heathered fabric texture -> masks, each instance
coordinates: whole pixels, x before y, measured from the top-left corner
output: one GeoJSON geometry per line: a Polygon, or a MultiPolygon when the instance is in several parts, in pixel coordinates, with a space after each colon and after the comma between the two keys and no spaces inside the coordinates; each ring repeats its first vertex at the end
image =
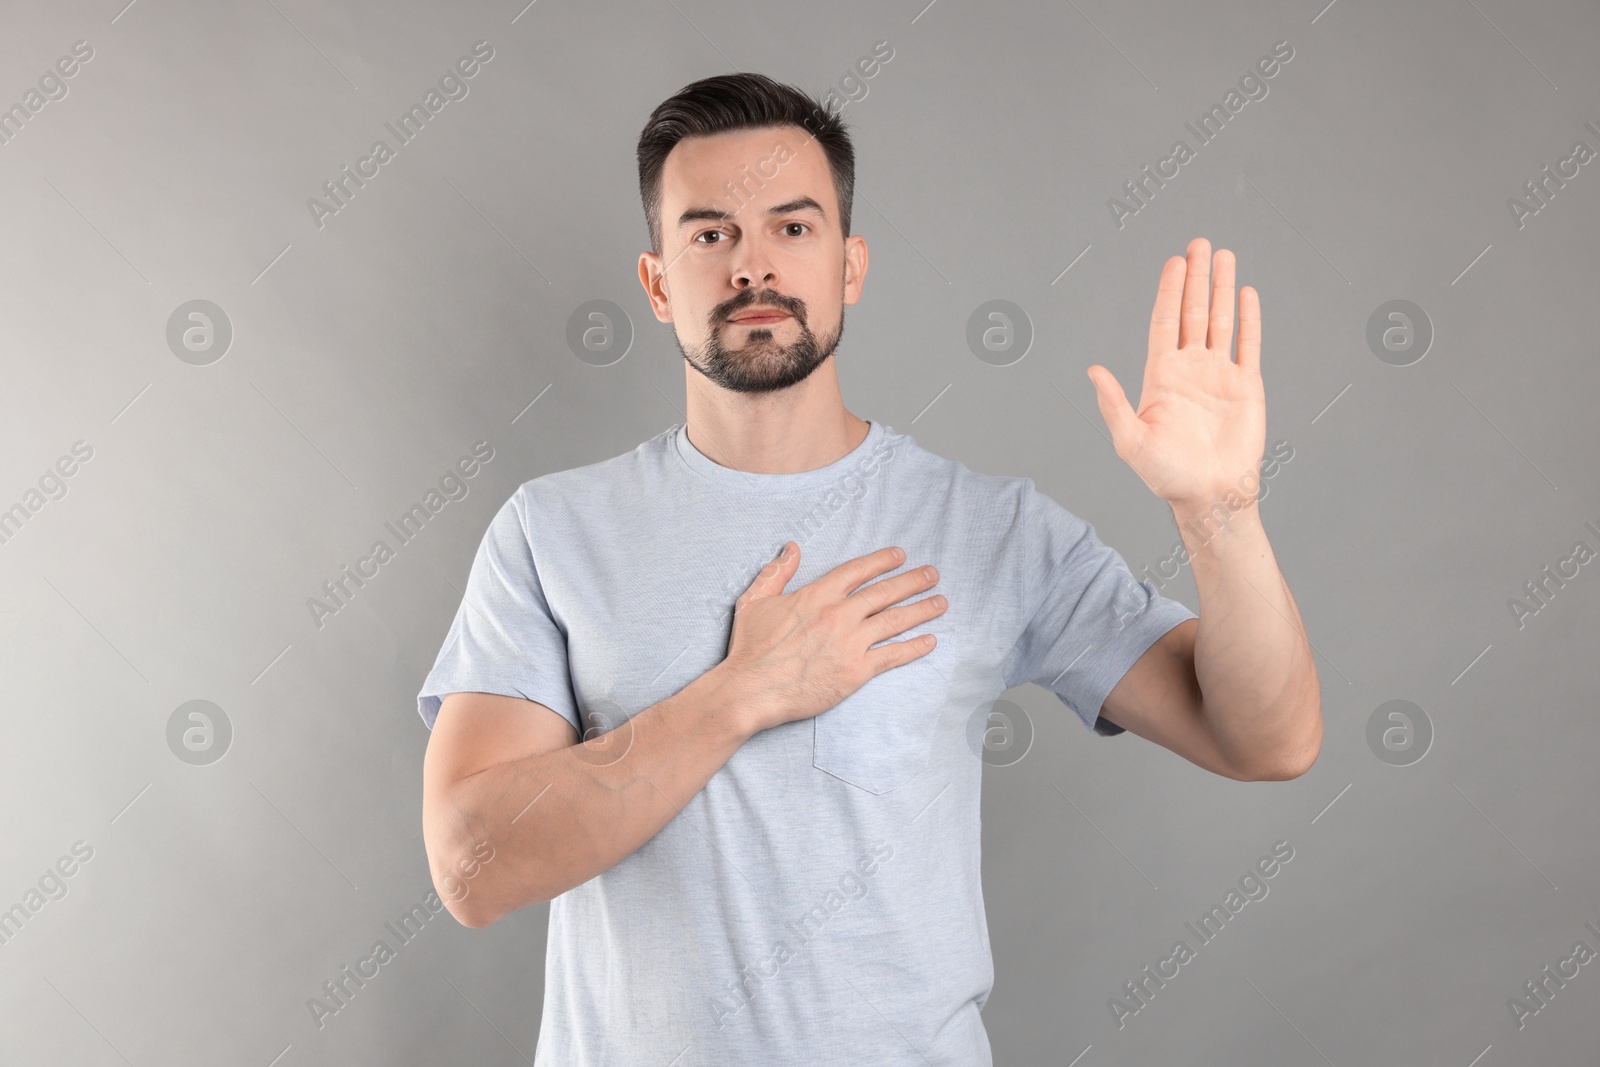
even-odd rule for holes
{"type": "Polygon", "coordinates": [[[603,732],[677,691],[725,658],[735,600],[788,539],[802,546],[792,592],[849,559],[895,544],[908,552],[897,572],[931,563],[941,572],[936,591],[950,600],[946,613],[891,639],[936,633],[934,651],[876,677],[832,710],[752,736],[662,830],[619,864],[550,902],[543,1014],[535,1061],[539,1067],[914,1065],[976,1067],[992,1063],[980,1013],[994,982],[980,878],[980,748],[991,704],[1008,688],[1032,681],[1050,689],[1090,728],[1109,690],[1152,643],[1194,612],[1133,578],[1122,557],[1028,479],[977,474],[873,420],[864,442],[832,465],[798,474],[753,474],[722,466],[698,452],[680,424],[616,458],[526,481],[496,514],[477,551],[465,595],[417,701],[430,730],[445,693],[479,690],[541,702],[582,731],[603,732]]]}

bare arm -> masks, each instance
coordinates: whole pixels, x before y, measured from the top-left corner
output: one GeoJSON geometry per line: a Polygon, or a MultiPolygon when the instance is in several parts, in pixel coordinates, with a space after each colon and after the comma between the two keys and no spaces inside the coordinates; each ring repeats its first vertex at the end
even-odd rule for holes
{"type": "Polygon", "coordinates": [[[820,714],[886,670],[924,655],[934,647],[930,635],[870,647],[947,610],[943,597],[934,596],[903,606],[890,606],[935,584],[938,575],[912,570],[858,589],[866,580],[896,568],[905,556],[897,549],[885,549],[847,562],[790,594],[782,591],[800,564],[796,545],[789,556],[772,562],[737,601],[728,657],[677,693],[643,710],[615,729],[579,743],[576,730],[553,710],[529,700],[481,693],[452,693],[443,700],[428,747],[424,767],[424,838],[436,887],[450,912],[466,926],[482,927],[527,904],[547,901],[613,867],[660,831],[752,735],[768,727],[820,714]]]}
{"type": "Polygon", "coordinates": [[[1090,368],[1102,414],[1112,433],[1115,448],[1153,492],[1171,504],[1191,560],[1200,600],[1200,619],[1193,628],[1175,627],[1165,653],[1141,660],[1129,693],[1106,700],[1117,724],[1141,721],[1168,745],[1200,765],[1242,780],[1282,780],[1303,774],[1317,758],[1322,738],[1320,688],[1308,637],[1260,522],[1258,502],[1266,417],[1261,362],[1260,296],[1250,285],[1238,290],[1239,332],[1236,361],[1232,350],[1236,259],[1226,248],[1217,252],[1213,279],[1211,243],[1198,237],[1189,243],[1186,257],[1171,256],[1163,267],[1151,319],[1148,350],[1139,409],[1135,412],[1114,377],[1103,367],[1090,368]],[[1136,689],[1148,708],[1142,713],[1121,702],[1136,689]]]}
{"type": "Polygon", "coordinates": [[[451,693],[442,703],[424,763],[424,836],[436,887],[451,913],[466,926],[482,927],[523,906],[548,900],[613,866],[655,835],[705,784],[754,730],[726,671],[714,668],[676,694],[638,713],[620,728],[580,743],[572,725],[542,704],[516,698],[476,693],[451,693]]]}

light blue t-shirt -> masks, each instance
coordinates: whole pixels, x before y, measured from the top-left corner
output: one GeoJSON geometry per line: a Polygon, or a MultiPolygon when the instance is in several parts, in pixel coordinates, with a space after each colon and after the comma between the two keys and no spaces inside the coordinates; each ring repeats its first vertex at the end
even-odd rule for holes
{"type": "Polygon", "coordinates": [[[1007,688],[1031,681],[1050,688],[1090,729],[1108,692],[1147,648],[1194,612],[1133,577],[1121,556],[1026,478],[980,475],[874,420],[863,443],[830,466],[800,473],[754,474],[718,465],[693,447],[681,423],[620,456],[524,482],[496,515],[478,549],[461,604],[417,700],[430,730],[444,695],[462,690],[504,694],[544,703],[579,729],[603,732],[678,691],[726,657],[734,601],[789,539],[802,547],[792,591],[848,560],[896,544],[908,554],[894,573],[932,563],[940,572],[935,591],[949,598],[947,612],[890,640],[935,632],[935,650],[876,677],[833,709],[753,735],[661,831],[614,867],[551,900],[538,1067],[772,1067],[847,1064],[988,1067],[992,1055],[980,1014],[994,984],[980,878],[980,756],[990,706],[1007,688]]]}

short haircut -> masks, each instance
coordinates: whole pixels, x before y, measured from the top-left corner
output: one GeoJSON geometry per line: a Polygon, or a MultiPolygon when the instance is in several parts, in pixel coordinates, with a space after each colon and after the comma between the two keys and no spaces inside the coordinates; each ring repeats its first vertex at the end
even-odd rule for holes
{"type": "Polygon", "coordinates": [[[653,110],[641,133],[637,148],[640,189],[653,253],[662,254],[661,184],[665,160],[674,146],[685,137],[711,135],[727,131],[794,126],[809,132],[826,153],[838,202],[842,234],[849,236],[854,182],[854,150],[845,125],[837,114],[800,90],[755,73],[737,73],[710,77],[688,84],[653,110]]]}

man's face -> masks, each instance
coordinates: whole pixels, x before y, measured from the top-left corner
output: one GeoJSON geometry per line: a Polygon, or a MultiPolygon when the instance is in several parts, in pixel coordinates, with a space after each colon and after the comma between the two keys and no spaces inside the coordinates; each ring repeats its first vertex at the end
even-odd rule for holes
{"type": "Polygon", "coordinates": [[[837,199],[825,153],[803,128],[785,126],[683,139],[670,152],[663,167],[661,217],[663,253],[642,255],[639,271],[659,320],[674,323],[675,339],[686,360],[715,385],[742,393],[768,393],[803,381],[833,353],[842,334],[843,304],[857,302],[866,265],[865,242],[858,236],[847,242],[842,232],[837,199]]]}

